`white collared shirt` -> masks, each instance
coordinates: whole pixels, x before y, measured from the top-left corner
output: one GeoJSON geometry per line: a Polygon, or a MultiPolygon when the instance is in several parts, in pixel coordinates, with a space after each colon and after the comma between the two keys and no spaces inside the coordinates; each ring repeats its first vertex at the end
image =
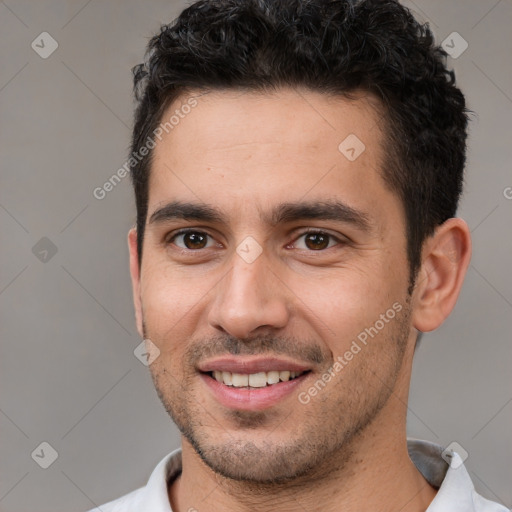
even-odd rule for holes
{"type": "MultiPolygon", "coordinates": [[[[426,512],[510,512],[505,506],[490,501],[477,494],[467,471],[459,454],[453,452],[444,455],[450,462],[449,467],[442,456],[443,450],[441,446],[425,441],[408,439],[407,443],[410,458],[427,481],[434,487],[439,490],[426,512]]],[[[181,449],[177,449],[166,456],[156,467],[150,477],[146,486],[136,490],[118,499],[91,510],[88,512],[172,512],[168,498],[168,486],[181,472],[182,466],[181,449]]]]}

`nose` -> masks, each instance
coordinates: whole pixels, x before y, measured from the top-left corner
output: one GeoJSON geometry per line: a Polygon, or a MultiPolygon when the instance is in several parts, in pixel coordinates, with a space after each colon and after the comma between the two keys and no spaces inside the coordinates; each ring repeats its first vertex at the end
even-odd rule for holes
{"type": "Polygon", "coordinates": [[[232,259],[232,268],[221,280],[215,290],[216,295],[209,312],[209,324],[214,327],[240,339],[248,338],[255,331],[261,328],[274,329],[284,328],[289,319],[289,308],[288,289],[276,274],[270,267],[267,259],[263,253],[255,261],[248,263],[235,252],[232,259]]]}

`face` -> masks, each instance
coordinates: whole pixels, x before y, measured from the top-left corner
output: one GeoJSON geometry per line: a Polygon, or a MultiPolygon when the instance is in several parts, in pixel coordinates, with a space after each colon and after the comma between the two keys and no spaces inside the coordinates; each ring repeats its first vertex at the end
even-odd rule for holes
{"type": "MultiPolygon", "coordinates": [[[[139,330],[161,352],[150,367],[158,395],[182,433],[209,468],[226,477],[253,482],[282,482],[321,470],[330,458],[347,456],[352,441],[386,411],[390,396],[400,385],[404,354],[412,339],[410,314],[404,213],[399,199],[387,188],[379,173],[385,154],[374,100],[362,97],[351,101],[310,92],[284,89],[271,95],[220,90],[195,96],[197,104],[169,130],[155,148],[149,187],[149,203],[140,274],[131,265],[139,330]]],[[[185,96],[171,106],[164,121],[191,98],[185,96]]]]}

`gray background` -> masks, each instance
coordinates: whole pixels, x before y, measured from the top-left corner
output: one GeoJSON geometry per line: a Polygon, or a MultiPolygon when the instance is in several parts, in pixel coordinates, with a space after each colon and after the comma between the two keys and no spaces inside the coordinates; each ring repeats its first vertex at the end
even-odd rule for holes
{"type": "MultiPolygon", "coordinates": [[[[135,329],[129,279],[126,234],[136,217],[128,176],[101,201],[92,195],[126,160],[132,116],[131,67],[141,61],[148,38],[165,22],[171,21],[187,3],[174,1],[8,0],[0,3],[0,98],[2,182],[0,201],[2,263],[0,269],[1,344],[0,371],[0,510],[5,512],[85,510],[143,485],[157,462],[180,442],[177,432],[157,398],[147,369],[132,353],[140,342],[135,329]],[[60,46],[48,59],[42,59],[30,46],[42,31],[48,31],[60,46]],[[45,440],[58,452],[58,459],[46,470],[35,464],[51,453],[32,459],[31,454],[45,440]],[[54,256],[48,243],[46,236],[58,250],[54,256]]],[[[474,248],[472,263],[456,310],[441,329],[424,337],[415,361],[408,430],[410,436],[432,440],[444,446],[456,440],[469,454],[466,464],[480,493],[512,507],[512,446],[511,433],[512,407],[510,321],[512,314],[512,276],[510,271],[512,203],[511,153],[512,75],[511,0],[406,1],[421,20],[430,22],[439,42],[456,30],[470,45],[460,57],[450,60],[471,109],[478,113],[472,122],[466,189],[460,212],[472,229],[474,248]]]]}

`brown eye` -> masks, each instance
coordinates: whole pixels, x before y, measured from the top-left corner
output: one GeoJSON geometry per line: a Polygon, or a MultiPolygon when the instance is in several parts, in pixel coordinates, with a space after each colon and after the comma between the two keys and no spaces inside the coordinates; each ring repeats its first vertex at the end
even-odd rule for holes
{"type": "Polygon", "coordinates": [[[327,248],[329,244],[329,235],[318,233],[310,233],[305,236],[305,243],[308,248],[314,250],[321,250],[327,248]]]}
{"type": "Polygon", "coordinates": [[[177,233],[168,240],[168,243],[174,243],[178,247],[182,249],[193,250],[198,250],[210,247],[212,247],[207,245],[209,236],[207,233],[198,231],[182,231],[177,233]]]}
{"type": "Polygon", "coordinates": [[[185,246],[189,249],[199,249],[204,248],[207,238],[204,234],[199,233],[195,233],[191,232],[193,233],[188,233],[183,235],[183,239],[185,246]]]}
{"type": "Polygon", "coordinates": [[[293,244],[295,248],[313,251],[321,251],[343,243],[335,236],[325,232],[319,231],[307,231],[298,237],[295,243],[293,244]]]}

